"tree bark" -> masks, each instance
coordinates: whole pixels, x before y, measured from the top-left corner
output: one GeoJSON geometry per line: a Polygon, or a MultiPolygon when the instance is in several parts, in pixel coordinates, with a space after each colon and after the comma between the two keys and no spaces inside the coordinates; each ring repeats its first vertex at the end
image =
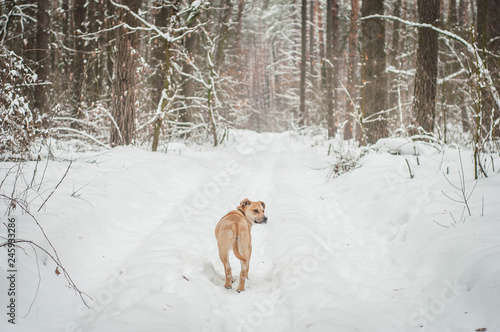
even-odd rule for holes
{"type": "MultiPolygon", "coordinates": [[[[191,99],[193,98],[195,92],[194,87],[194,83],[193,79],[189,77],[185,77],[181,86],[181,91],[184,98],[185,109],[181,109],[179,112],[179,121],[186,123],[191,123],[192,119],[193,108],[191,99]]],[[[193,68],[190,63],[194,61],[194,57],[196,53],[198,37],[196,31],[186,36],[184,41],[184,45],[188,58],[184,63],[182,71],[187,75],[192,75],[193,71],[193,68]]],[[[197,14],[193,13],[192,12],[190,21],[186,22],[186,26],[189,28],[193,28],[196,24],[196,18],[197,14]]],[[[189,2],[191,3],[194,1],[192,0],[189,2]]]]}
{"type": "Polygon", "coordinates": [[[106,65],[108,84],[112,87],[112,81],[114,74],[114,57],[112,56],[113,50],[111,41],[116,37],[116,32],[112,30],[115,23],[115,6],[111,4],[110,0],[100,0],[105,2],[107,11],[107,17],[104,25],[107,30],[106,35],[106,46],[105,50],[108,55],[107,58],[106,65]]]}
{"type": "Polygon", "coordinates": [[[336,98],[337,94],[338,76],[336,60],[338,52],[338,30],[339,26],[338,11],[338,0],[327,0],[327,22],[326,45],[327,50],[326,53],[326,63],[325,61],[326,69],[325,71],[326,75],[326,108],[327,106],[326,116],[328,132],[328,137],[334,137],[336,131],[335,122],[336,98]]]}
{"type": "Polygon", "coordinates": [[[316,0],[315,2],[315,6],[317,9],[316,11],[318,15],[317,21],[318,27],[318,45],[319,49],[320,69],[320,87],[322,90],[325,85],[324,79],[325,80],[326,79],[326,75],[324,71],[325,69],[325,49],[324,36],[323,19],[322,12],[320,9],[320,0],[316,0]]]}
{"type": "MultiPolygon", "coordinates": [[[[466,30],[468,23],[468,0],[459,0],[458,17],[458,34],[465,39],[467,34],[466,30]]],[[[461,106],[461,112],[462,128],[464,132],[469,132],[471,129],[471,124],[469,119],[468,112],[465,106],[461,106]]],[[[460,93],[460,99],[463,103],[464,97],[464,93],[460,93]]],[[[458,45],[459,49],[463,49],[463,45],[458,45]]]]}
{"type": "MultiPolygon", "coordinates": [[[[155,106],[160,107],[160,114],[156,114],[156,119],[153,125],[154,127],[152,147],[152,151],[157,151],[160,139],[161,129],[162,129],[165,116],[165,112],[170,111],[166,108],[169,103],[169,100],[161,99],[164,90],[169,99],[171,96],[171,74],[172,76],[171,65],[170,44],[168,41],[161,39],[156,39],[154,42],[154,47],[152,52],[153,58],[153,65],[155,69],[152,80],[153,80],[153,101],[155,106]],[[162,104],[160,106],[159,104],[161,100],[162,104]]],[[[165,4],[160,0],[158,0],[157,5],[160,9],[155,18],[155,25],[158,27],[164,27],[168,25],[169,18],[174,14],[175,9],[165,4]]]]}
{"type": "MultiPolygon", "coordinates": [[[[85,78],[87,87],[89,87],[87,95],[87,99],[91,104],[95,104],[99,99],[101,89],[100,70],[99,60],[100,60],[99,52],[101,44],[100,42],[101,36],[98,38],[93,38],[87,42],[87,46],[85,48],[87,53],[86,57],[88,62],[86,66],[87,68],[87,74],[85,78]]],[[[100,0],[90,0],[88,3],[88,32],[93,35],[97,34],[99,30],[101,30],[100,26],[103,18],[103,11],[99,9],[98,2],[100,0]]]]}
{"type": "Polygon", "coordinates": [[[85,66],[84,63],[84,59],[85,43],[83,39],[83,36],[86,30],[84,23],[86,18],[86,10],[85,6],[86,0],[74,0],[73,14],[74,28],[73,32],[74,40],[73,76],[73,95],[75,104],[73,111],[73,117],[78,119],[83,117],[82,104],[83,98],[82,98],[85,66]]]}
{"type": "Polygon", "coordinates": [[[35,108],[43,118],[43,126],[48,127],[47,117],[49,110],[49,99],[48,94],[49,90],[46,84],[49,81],[50,71],[49,40],[49,24],[50,24],[48,12],[49,8],[49,0],[38,0],[37,5],[36,44],[36,57],[37,67],[36,72],[39,84],[35,85],[35,108]]]}
{"type": "Polygon", "coordinates": [[[468,4],[467,0],[459,0],[458,19],[458,23],[460,27],[465,27],[466,23],[468,20],[468,9],[467,11],[468,4]]]}
{"type": "Polygon", "coordinates": [[[304,126],[306,122],[305,96],[306,90],[306,74],[307,48],[306,50],[307,44],[307,0],[302,0],[301,11],[301,52],[300,75],[300,98],[299,115],[300,119],[299,122],[299,126],[304,126]]]}
{"type": "Polygon", "coordinates": [[[242,27],[243,23],[243,12],[245,8],[245,1],[243,0],[239,0],[238,5],[237,15],[236,22],[236,44],[235,46],[236,50],[236,54],[239,55],[242,53],[241,46],[242,27]]]}
{"type": "MultiPolygon", "coordinates": [[[[388,63],[396,70],[402,70],[401,65],[401,61],[397,59],[403,54],[403,52],[400,47],[400,40],[401,30],[399,21],[393,21],[392,38],[392,44],[388,51],[388,63]]],[[[391,108],[395,107],[400,106],[400,98],[399,89],[400,85],[401,75],[391,72],[388,73],[388,89],[389,93],[388,98],[388,107],[391,108]]],[[[401,17],[401,12],[402,0],[396,0],[393,5],[393,11],[392,15],[396,17],[401,17]]],[[[402,112],[400,109],[400,125],[403,125],[402,112]]]]}
{"type": "Polygon", "coordinates": [[[227,40],[230,23],[230,18],[232,10],[232,5],[231,0],[224,0],[224,7],[219,22],[219,30],[218,37],[217,46],[215,54],[215,64],[218,68],[221,64],[223,59],[224,50],[226,41],[227,40]]]}
{"type": "MultiPolygon", "coordinates": [[[[386,116],[384,112],[387,108],[387,79],[386,72],[385,33],[385,21],[373,19],[362,22],[362,65],[361,72],[363,88],[362,89],[362,101],[361,105],[362,119],[362,129],[363,133],[362,144],[374,143],[380,138],[387,136],[387,125],[386,116]]],[[[384,14],[383,0],[366,0],[362,2],[361,11],[363,17],[375,14],[384,14]]]]}
{"type": "MultiPolygon", "coordinates": [[[[499,54],[500,50],[500,0],[477,0],[477,34],[476,38],[479,48],[483,50],[483,55],[486,60],[486,64],[492,76],[497,91],[500,91],[500,61],[491,54],[499,54]]],[[[485,136],[491,131],[494,137],[500,136],[500,127],[492,128],[492,122],[498,119],[500,115],[500,110],[496,110],[492,95],[485,88],[481,93],[481,99],[482,108],[481,117],[482,135],[485,136]]]]}
{"type": "MultiPolygon", "coordinates": [[[[111,133],[110,142],[111,146],[124,145],[129,145],[133,141],[135,126],[135,80],[136,58],[135,51],[137,48],[137,37],[135,33],[132,33],[122,26],[116,30],[116,49],[114,69],[115,76],[112,86],[112,115],[116,124],[111,124],[111,133]]],[[[132,27],[134,23],[133,17],[123,9],[119,9],[119,13],[120,21],[128,23],[132,27]]],[[[137,12],[141,1],[125,0],[121,4],[128,6],[133,12],[137,12]]]]}
{"type": "MultiPolygon", "coordinates": [[[[424,131],[432,133],[434,129],[435,121],[436,88],[438,56],[438,33],[428,28],[420,28],[418,32],[417,59],[414,94],[413,111],[416,126],[421,127],[424,131]]],[[[419,22],[426,23],[438,26],[440,17],[440,0],[418,0],[419,22]]]]}
{"type": "Polygon", "coordinates": [[[449,13],[448,20],[449,28],[452,29],[454,28],[458,21],[457,9],[456,0],[449,0],[449,13]]]}
{"type": "MultiPolygon", "coordinates": [[[[164,90],[168,97],[170,97],[169,93],[170,91],[170,82],[171,80],[169,76],[171,75],[170,52],[170,44],[166,41],[161,45],[164,45],[164,63],[162,66],[162,74],[159,76],[163,78],[162,84],[163,83],[162,87],[158,86],[157,89],[161,89],[160,94],[160,99],[158,99],[157,104],[161,101],[161,95],[164,90]]],[[[158,114],[155,122],[154,123],[154,129],[152,147],[152,151],[157,151],[157,147],[158,148],[161,129],[163,125],[163,121],[164,113],[168,111],[166,108],[169,100],[163,100],[161,106],[160,104],[162,114],[158,114]]]]}
{"type": "Polygon", "coordinates": [[[315,51],[315,0],[310,0],[310,4],[309,31],[309,71],[311,78],[311,82],[314,75],[315,51]]]}
{"type": "MultiPolygon", "coordinates": [[[[166,52],[168,49],[166,41],[160,38],[157,38],[152,41],[152,58],[151,65],[154,69],[153,75],[151,77],[151,82],[153,90],[152,95],[152,100],[154,105],[158,105],[160,101],[162,93],[165,87],[166,71],[165,69],[166,65],[166,52]]],[[[160,7],[155,17],[155,25],[160,28],[165,28],[171,13],[167,5],[162,5],[162,1],[159,0],[155,2],[155,6],[160,7]]]]}
{"type": "Polygon", "coordinates": [[[350,28],[348,46],[348,73],[347,90],[349,95],[346,101],[346,124],[344,128],[344,139],[348,140],[353,138],[353,125],[356,114],[355,105],[354,103],[356,98],[356,87],[355,83],[357,67],[357,56],[358,34],[359,5],[359,0],[351,0],[351,7],[350,28]]]}

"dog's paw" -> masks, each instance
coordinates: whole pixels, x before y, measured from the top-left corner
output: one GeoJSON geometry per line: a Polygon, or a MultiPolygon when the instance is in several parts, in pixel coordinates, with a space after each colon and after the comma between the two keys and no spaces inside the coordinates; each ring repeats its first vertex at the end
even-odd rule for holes
{"type": "Polygon", "coordinates": [[[227,289],[232,289],[232,286],[230,285],[228,286],[223,286],[227,289]]]}

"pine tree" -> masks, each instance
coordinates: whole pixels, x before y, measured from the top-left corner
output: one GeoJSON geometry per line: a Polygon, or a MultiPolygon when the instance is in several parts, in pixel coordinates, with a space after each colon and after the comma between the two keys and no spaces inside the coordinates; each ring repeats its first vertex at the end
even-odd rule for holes
{"type": "MultiPolygon", "coordinates": [[[[414,96],[413,111],[415,119],[415,125],[422,128],[425,132],[433,132],[434,128],[435,120],[436,88],[438,56],[438,33],[428,28],[420,28],[418,34],[417,57],[414,96]]],[[[440,13],[440,0],[418,0],[418,10],[420,22],[435,25],[439,25],[440,13]]]]}
{"type": "MultiPolygon", "coordinates": [[[[362,85],[362,101],[361,105],[362,119],[362,126],[364,133],[363,143],[375,143],[379,138],[387,136],[387,124],[385,112],[387,108],[387,87],[386,64],[385,41],[385,21],[377,19],[369,19],[362,22],[362,49],[361,58],[362,66],[361,71],[362,85]]],[[[361,13],[363,17],[375,14],[384,14],[383,0],[366,0],[362,2],[361,13]]]]}
{"type": "MultiPolygon", "coordinates": [[[[47,84],[49,80],[50,72],[49,36],[49,16],[48,12],[49,8],[49,0],[37,0],[37,11],[36,18],[37,16],[36,33],[36,56],[37,68],[36,73],[38,77],[39,84],[35,85],[35,107],[41,116],[47,116],[49,109],[48,86],[47,84]]],[[[48,126],[46,117],[44,117],[44,127],[48,126]]]]}
{"type": "Polygon", "coordinates": [[[301,126],[305,125],[306,117],[305,101],[306,91],[306,65],[307,57],[306,59],[307,45],[307,0],[302,0],[301,11],[301,52],[300,75],[300,99],[299,114],[300,118],[299,125],[301,126]]]}
{"type": "Polygon", "coordinates": [[[338,74],[337,58],[338,54],[338,32],[339,28],[338,7],[338,0],[327,0],[327,15],[326,52],[326,59],[325,64],[326,68],[325,72],[326,76],[326,104],[327,109],[326,116],[328,132],[328,137],[332,137],[336,134],[335,119],[335,114],[337,98],[338,74]]]}
{"type": "Polygon", "coordinates": [[[84,75],[85,67],[84,61],[85,51],[85,44],[84,37],[86,30],[85,26],[86,14],[86,0],[75,0],[73,3],[73,14],[74,28],[73,32],[74,40],[74,55],[72,68],[73,84],[73,96],[75,104],[73,111],[73,118],[82,118],[83,116],[82,103],[84,75]]]}
{"type": "MultiPolygon", "coordinates": [[[[486,60],[486,63],[494,81],[496,90],[500,92],[500,62],[498,56],[500,49],[500,0],[477,0],[477,34],[476,38],[480,49],[483,50],[483,55],[486,60]]],[[[500,125],[495,128],[491,128],[494,123],[500,116],[500,110],[496,109],[491,92],[484,90],[481,94],[481,117],[482,135],[486,137],[491,132],[494,137],[500,136],[500,125]]]]}
{"type": "Polygon", "coordinates": [[[359,0],[351,0],[351,6],[350,27],[348,43],[348,67],[347,90],[349,95],[346,101],[346,123],[344,127],[344,139],[347,140],[353,138],[354,126],[353,126],[356,114],[355,106],[356,92],[356,84],[355,86],[357,66],[358,28],[359,8],[359,0]]]}
{"type": "MultiPolygon", "coordinates": [[[[129,31],[124,25],[116,29],[116,55],[114,67],[114,79],[112,83],[112,115],[115,121],[111,126],[111,135],[110,142],[111,146],[124,145],[129,145],[134,137],[135,123],[135,86],[136,52],[138,43],[136,34],[129,31]]],[[[131,14],[127,10],[120,8],[118,12],[120,21],[126,23],[130,26],[133,26],[134,20],[131,14]]],[[[121,2],[132,11],[137,13],[141,1],[133,0],[125,0],[121,2]]]]}

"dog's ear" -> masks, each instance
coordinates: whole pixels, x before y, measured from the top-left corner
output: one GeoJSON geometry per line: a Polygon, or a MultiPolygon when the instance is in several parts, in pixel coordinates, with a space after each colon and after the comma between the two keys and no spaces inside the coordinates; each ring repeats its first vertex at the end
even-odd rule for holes
{"type": "Polygon", "coordinates": [[[265,208],[265,203],[261,201],[257,202],[260,203],[262,206],[264,210],[265,208]]]}
{"type": "Polygon", "coordinates": [[[252,203],[251,202],[248,198],[245,198],[245,199],[241,201],[240,205],[243,209],[244,208],[252,203]]]}

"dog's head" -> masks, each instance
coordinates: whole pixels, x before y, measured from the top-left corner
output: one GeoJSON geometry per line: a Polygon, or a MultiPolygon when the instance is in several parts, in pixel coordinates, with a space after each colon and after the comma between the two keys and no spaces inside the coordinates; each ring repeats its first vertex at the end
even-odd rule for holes
{"type": "Polygon", "coordinates": [[[242,211],[246,218],[252,225],[257,224],[266,224],[268,219],[264,214],[265,210],[265,203],[261,201],[253,202],[248,199],[244,199],[240,204],[238,208],[241,212],[242,211]]]}

